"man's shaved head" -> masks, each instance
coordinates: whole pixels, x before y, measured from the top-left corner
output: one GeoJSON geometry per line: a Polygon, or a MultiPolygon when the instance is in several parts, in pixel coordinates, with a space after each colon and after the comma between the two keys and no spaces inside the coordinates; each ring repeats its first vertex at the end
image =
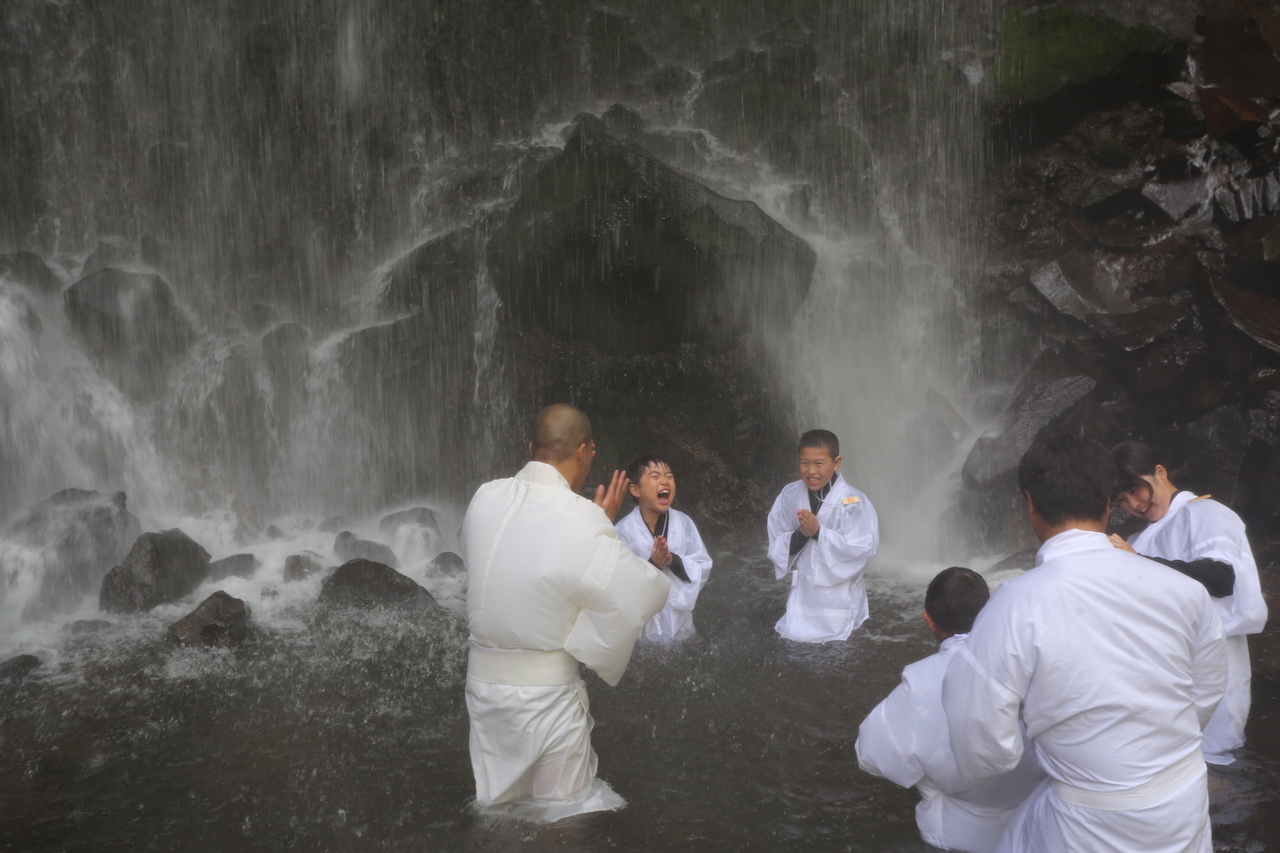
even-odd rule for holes
{"type": "Polygon", "coordinates": [[[565,404],[554,404],[543,409],[538,415],[530,441],[530,455],[533,460],[555,465],[569,458],[581,446],[592,441],[591,425],[587,417],[575,407],[565,404]]]}

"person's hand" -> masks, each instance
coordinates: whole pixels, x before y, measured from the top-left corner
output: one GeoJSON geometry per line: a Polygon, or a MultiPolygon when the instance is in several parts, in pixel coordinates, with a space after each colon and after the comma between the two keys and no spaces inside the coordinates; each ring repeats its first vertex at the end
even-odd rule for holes
{"type": "Polygon", "coordinates": [[[614,520],[625,496],[630,482],[623,471],[615,470],[608,488],[601,484],[597,488],[593,502],[603,509],[610,522],[614,520]]]}
{"type": "Polygon", "coordinates": [[[668,567],[673,559],[666,540],[662,535],[654,538],[653,548],[651,554],[651,561],[656,565],[663,568],[668,567]]]}
{"type": "Polygon", "coordinates": [[[1111,534],[1109,537],[1110,542],[1115,548],[1126,551],[1130,553],[1137,554],[1137,553],[1129,543],[1116,534],[1111,534]]]}
{"type": "Polygon", "coordinates": [[[797,511],[797,516],[799,523],[800,530],[808,537],[813,537],[818,531],[820,526],[816,515],[809,510],[803,509],[797,511]]]}

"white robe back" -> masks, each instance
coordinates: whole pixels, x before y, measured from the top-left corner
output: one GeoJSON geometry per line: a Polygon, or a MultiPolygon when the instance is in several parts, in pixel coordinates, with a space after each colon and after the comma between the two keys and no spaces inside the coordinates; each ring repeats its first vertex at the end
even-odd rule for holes
{"type": "MultiPolygon", "coordinates": [[[[675,576],[669,569],[663,570],[671,583],[666,605],[645,624],[641,636],[646,641],[668,643],[696,635],[693,613],[699,594],[709,578],[712,562],[695,525],[688,515],[674,509],[668,509],[666,540],[670,552],[679,556],[689,580],[688,584],[675,576]]],[[[641,509],[637,506],[617,524],[618,535],[636,556],[647,561],[652,552],[653,536],[641,514],[641,509]]]]}
{"type": "Polygon", "coordinates": [[[1198,760],[1201,727],[1209,718],[1225,690],[1225,646],[1220,618],[1203,585],[1165,567],[1113,547],[1105,534],[1074,529],[1053,536],[1039,549],[1037,567],[997,588],[947,670],[942,694],[959,773],[974,780],[1009,771],[1022,759],[1024,731],[1034,742],[1040,765],[1051,778],[1024,805],[1008,829],[999,850],[1041,853],[1048,850],[1131,851],[1208,852],[1211,848],[1203,761],[1175,793],[1140,808],[1101,809],[1074,804],[1062,798],[1073,789],[1118,803],[1139,787],[1160,780],[1180,763],[1198,760]]]}
{"type": "Polygon", "coordinates": [[[916,786],[922,798],[916,809],[916,821],[924,840],[937,847],[973,853],[992,851],[1019,805],[1044,778],[1029,747],[1015,770],[972,785],[962,781],[952,753],[942,698],[943,679],[953,655],[967,639],[967,633],[944,639],[937,653],[904,668],[900,685],[863,720],[855,747],[861,769],[905,787],[916,786]]]}

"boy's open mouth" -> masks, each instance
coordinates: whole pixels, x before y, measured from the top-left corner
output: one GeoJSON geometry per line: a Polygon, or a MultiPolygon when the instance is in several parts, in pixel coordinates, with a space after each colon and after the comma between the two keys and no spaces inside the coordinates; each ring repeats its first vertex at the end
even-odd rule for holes
{"type": "Polygon", "coordinates": [[[671,489],[667,488],[660,488],[657,493],[658,500],[670,500],[671,489]]]}

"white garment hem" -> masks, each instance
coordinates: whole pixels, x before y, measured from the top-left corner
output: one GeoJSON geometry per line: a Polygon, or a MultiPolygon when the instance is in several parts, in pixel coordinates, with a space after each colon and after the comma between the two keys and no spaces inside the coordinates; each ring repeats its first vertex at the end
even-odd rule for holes
{"type": "Polygon", "coordinates": [[[486,807],[476,806],[477,810],[483,814],[507,817],[534,823],[553,823],[572,816],[594,812],[618,810],[626,806],[626,800],[616,793],[607,782],[594,778],[590,785],[582,792],[582,796],[567,800],[539,800],[531,798],[523,798],[486,807]]]}

